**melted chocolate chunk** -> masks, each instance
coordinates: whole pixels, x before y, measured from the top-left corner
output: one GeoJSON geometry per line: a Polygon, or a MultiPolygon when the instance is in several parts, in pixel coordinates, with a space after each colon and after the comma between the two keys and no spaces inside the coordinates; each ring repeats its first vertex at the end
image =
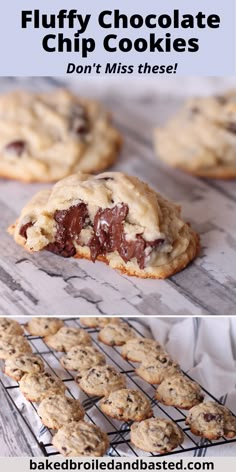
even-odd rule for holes
{"type": "Polygon", "coordinates": [[[95,216],[94,223],[94,234],[89,243],[91,254],[91,258],[94,262],[98,255],[116,251],[118,252],[120,256],[126,263],[133,258],[136,258],[140,268],[143,269],[145,265],[145,249],[149,247],[156,247],[163,243],[164,239],[160,239],[150,242],[146,242],[141,235],[137,234],[135,240],[127,240],[124,230],[124,223],[128,213],[129,209],[127,204],[121,203],[110,209],[99,209],[95,216]]]}
{"type": "Polygon", "coordinates": [[[94,221],[94,231],[95,235],[98,239],[101,247],[106,252],[111,252],[115,251],[120,244],[120,239],[123,232],[123,224],[128,213],[128,205],[122,203],[112,208],[99,209],[95,216],[94,221]]]}
{"type": "Polygon", "coordinates": [[[21,140],[17,140],[11,142],[5,146],[5,149],[8,153],[13,154],[19,157],[22,155],[26,147],[26,145],[25,141],[21,140]]]}
{"type": "Polygon", "coordinates": [[[31,222],[27,223],[21,227],[19,233],[23,238],[27,239],[27,229],[33,226],[33,224],[34,223],[31,222]]]}
{"type": "MultiPolygon", "coordinates": [[[[124,224],[129,211],[128,204],[121,203],[111,208],[99,209],[96,214],[94,220],[94,234],[89,241],[88,244],[92,261],[95,262],[98,256],[117,251],[121,257],[126,263],[135,257],[141,270],[145,267],[146,258],[151,251],[164,243],[164,239],[160,238],[153,241],[145,241],[141,234],[137,234],[135,240],[128,240],[124,230],[124,224]]],[[[51,252],[64,257],[71,257],[75,255],[76,251],[74,241],[79,243],[79,237],[81,230],[91,224],[86,203],[80,203],[65,210],[57,210],[53,216],[57,224],[57,229],[54,242],[47,245],[45,249],[51,252]]],[[[34,223],[28,223],[21,228],[20,233],[24,238],[27,238],[27,229],[34,223]]]]}
{"type": "Polygon", "coordinates": [[[66,235],[66,240],[76,238],[77,239],[81,231],[84,227],[89,221],[89,217],[87,209],[87,204],[81,203],[73,206],[66,210],[59,210],[55,212],[54,219],[58,223],[58,227],[57,242],[61,242],[62,239],[63,241],[66,235]]]}
{"type": "Polygon", "coordinates": [[[48,244],[45,249],[58,255],[65,257],[71,257],[75,255],[76,251],[74,246],[73,241],[77,241],[80,233],[83,228],[89,223],[89,217],[86,204],[82,203],[73,206],[66,210],[59,210],[54,213],[54,218],[57,223],[57,232],[55,238],[55,242],[48,244]]]}

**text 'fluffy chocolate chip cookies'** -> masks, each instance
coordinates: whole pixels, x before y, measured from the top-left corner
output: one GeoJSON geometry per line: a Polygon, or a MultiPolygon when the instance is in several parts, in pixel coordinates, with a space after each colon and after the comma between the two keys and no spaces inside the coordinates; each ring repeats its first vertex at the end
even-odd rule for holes
{"type": "Polygon", "coordinates": [[[145,183],[136,178],[117,172],[109,172],[95,176],[79,173],[60,181],[51,189],[41,191],[24,207],[18,220],[9,230],[16,242],[30,251],[36,252],[46,250],[64,257],[73,257],[90,259],[94,262],[98,260],[105,262],[111,267],[127,274],[145,278],[165,278],[185,268],[197,255],[199,251],[199,237],[181,217],[180,208],[164,198],[145,183]]]}
{"type": "Polygon", "coordinates": [[[155,135],[155,144],[158,156],[162,160],[171,166],[179,168],[194,175],[208,178],[231,179],[236,178],[236,90],[224,95],[192,99],[188,100],[178,114],[171,119],[165,126],[156,130],[155,135]]]}
{"type": "Polygon", "coordinates": [[[79,98],[67,90],[59,89],[49,93],[34,93],[27,91],[13,92],[0,96],[0,176],[30,182],[36,181],[41,182],[56,181],[80,170],[84,172],[97,172],[105,169],[115,161],[122,141],[120,135],[112,125],[109,114],[96,102],[79,98]]]}

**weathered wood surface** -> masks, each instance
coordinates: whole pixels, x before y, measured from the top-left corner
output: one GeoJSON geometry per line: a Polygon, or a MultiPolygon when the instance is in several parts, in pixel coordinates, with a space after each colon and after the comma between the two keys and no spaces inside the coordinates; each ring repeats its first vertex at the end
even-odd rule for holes
{"type": "MultiPolygon", "coordinates": [[[[181,104],[181,97],[158,92],[158,81],[155,94],[144,87],[139,95],[129,97],[126,87],[132,87],[132,83],[123,81],[120,87],[94,87],[94,82],[87,81],[87,85],[83,87],[83,93],[98,95],[113,112],[115,122],[125,136],[125,145],[120,159],[115,168],[134,174],[149,182],[152,186],[182,205],[184,216],[201,235],[202,250],[199,258],[185,270],[166,281],[141,280],[121,275],[100,263],[93,264],[86,261],[66,260],[48,253],[30,255],[16,245],[6,232],[6,228],[15,220],[22,206],[42,185],[26,185],[11,181],[0,181],[0,229],[1,233],[0,246],[0,309],[2,314],[23,315],[43,314],[48,315],[111,315],[115,313],[128,316],[147,315],[231,315],[235,313],[236,299],[236,213],[235,209],[236,193],[235,182],[220,182],[197,179],[164,166],[156,160],[152,143],[152,133],[154,125],[162,123],[181,104]]],[[[65,80],[53,79],[10,80],[0,79],[0,91],[18,85],[46,88],[58,85],[65,85],[65,80]]],[[[208,81],[208,91],[214,82],[208,81]]],[[[74,81],[73,86],[78,89],[74,81]]]]}
{"type": "Polygon", "coordinates": [[[0,456],[2,457],[42,456],[42,452],[30,432],[28,428],[23,421],[12,403],[9,399],[7,394],[0,384],[0,456]]]}

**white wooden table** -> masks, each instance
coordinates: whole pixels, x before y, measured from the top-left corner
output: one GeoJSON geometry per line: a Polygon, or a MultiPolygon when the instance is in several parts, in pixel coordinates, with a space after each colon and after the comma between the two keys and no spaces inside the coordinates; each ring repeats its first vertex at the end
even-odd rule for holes
{"type": "MultiPolygon", "coordinates": [[[[124,135],[125,143],[121,157],[114,168],[136,175],[147,181],[156,189],[182,205],[184,216],[201,235],[202,250],[199,258],[186,269],[168,280],[143,280],[121,275],[102,264],[61,258],[46,252],[30,255],[16,245],[5,229],[14,221],[21,208],[34,193],[44,185],[40,184],[27,185],[11,181],[0,181],[1,236],[0,241],[0,309],[2,314],[23,315],[106,315],[116,314],[125,316],[150,315],[230,315],[234,313],[236,304],[236,213],[235,209],[236,193],[236,182],[208,181],[194,178],[164,166],[158,162],[153,151],[152,132],[154,126],[164,122],[182,102],[181,94],[186,86],[188,93],[193,91],[204,92],[216,89],[223,84],[219,79],[212,79],[195,81],[175,79],[148,84],[135,81],[133,85],[131,80],[87,81],[81,83],[82,94],[98,96],[113,113],[115,122],[124,135]]],[[[0,91],[15,87],[48,88],[65,84],[65,79],[0,79],[0,91]]],[[[73,80],[69,85],[79,90],[78,81],[73,80]]]]}

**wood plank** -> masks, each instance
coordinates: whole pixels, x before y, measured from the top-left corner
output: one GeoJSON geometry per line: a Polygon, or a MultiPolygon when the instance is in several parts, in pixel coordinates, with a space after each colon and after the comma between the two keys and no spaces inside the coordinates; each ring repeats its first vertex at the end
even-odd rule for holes
{"type": "Polygon", "coordinates": [[[37,445],[27,426],[25,424],[9,399],[6,393],[0,383],[0,403],[1,407],[0,424],[0,453],[1,457],[43,456],[41,449],[37,445]]]}

